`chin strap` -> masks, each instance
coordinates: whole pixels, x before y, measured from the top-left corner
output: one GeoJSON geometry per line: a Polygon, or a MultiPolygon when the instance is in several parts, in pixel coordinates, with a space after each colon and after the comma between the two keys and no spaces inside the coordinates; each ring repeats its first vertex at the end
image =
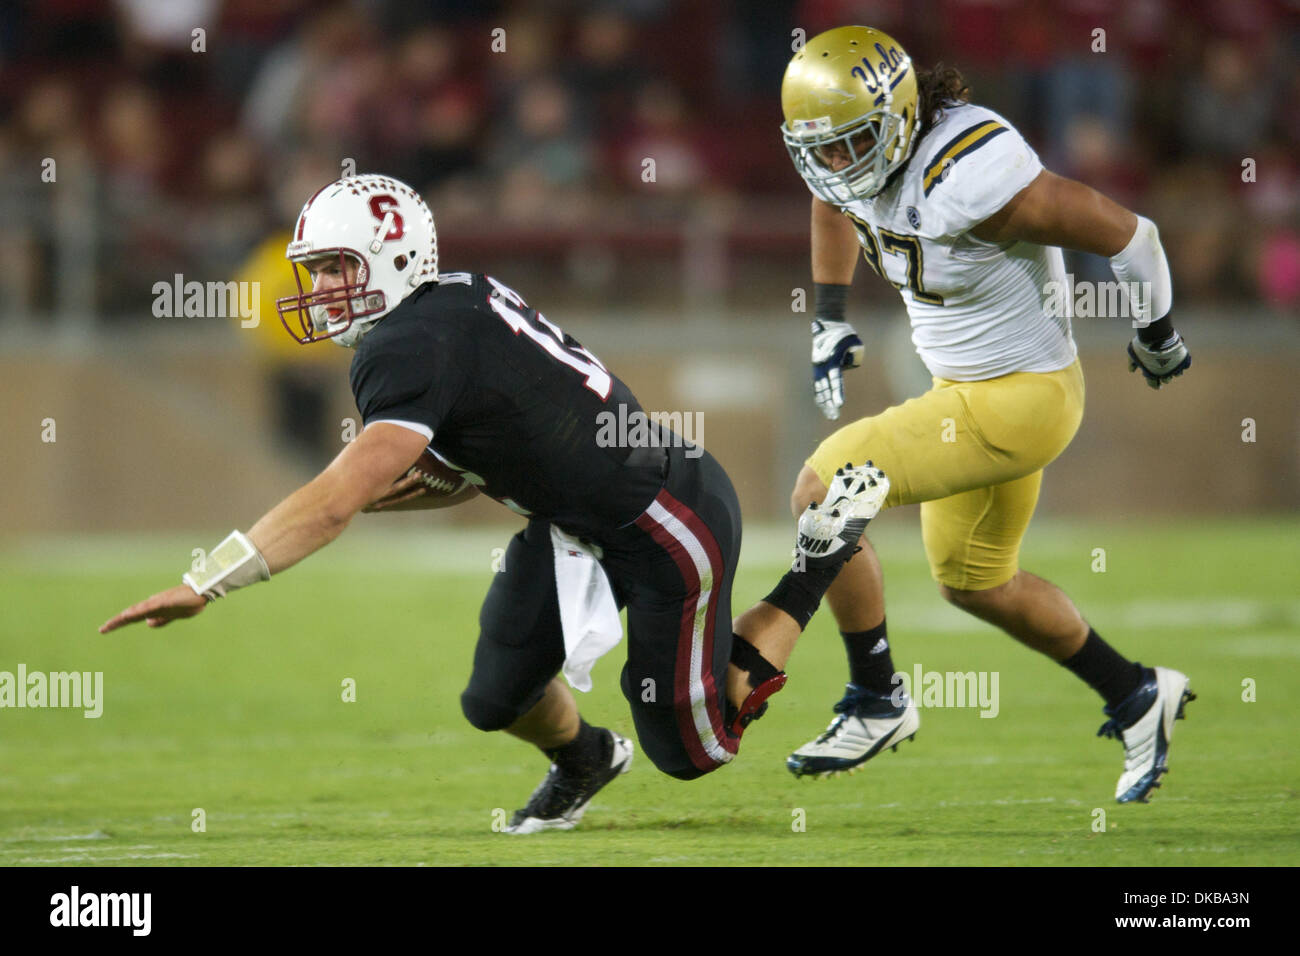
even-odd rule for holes
{"type": "Polygon", "coordinates": [[[784,687],[788,676],[766,660],[753,645],[740,635],[734,633],[730,661],[747,673],[747,678],[752,690],[738,710],[728,700],[727,709],[727,729],[731,735],[739,738],[750,723],[762,717],[767,709],[767,699],[784,687]]]}
{"type": "Polygon", "coordinates": [[[390,208],[385,214],[368,247],[370,253],[376,255],[380,253],[383,247],[384,242],[390,231],[394,220],[394,213],[390,208]]]}

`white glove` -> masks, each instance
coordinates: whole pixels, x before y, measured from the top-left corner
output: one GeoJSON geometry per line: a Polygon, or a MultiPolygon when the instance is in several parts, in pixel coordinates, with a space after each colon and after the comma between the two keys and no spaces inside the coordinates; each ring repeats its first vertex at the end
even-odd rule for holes
{"type": "Polygon", "coordinates": [[[811,322],[813,379],[815,401],[826,417],[831,420],[838,419],[843,402],[842,369],[861,366],[864,350],[863,342],[848,322],[823,319],[815,319],[811,322]]]}
{"type": "Polygon", "coordinates": [[[1175,331],[1172,341],[1160,348],[1154,348],[1144,344],[1135,336],[1128,346],[1128,352],[1130,359],[1130,371],[1141,370],[1150,388],[1158,389],[1191,366],[1190,354],[1181,336],[1175,331]]]}

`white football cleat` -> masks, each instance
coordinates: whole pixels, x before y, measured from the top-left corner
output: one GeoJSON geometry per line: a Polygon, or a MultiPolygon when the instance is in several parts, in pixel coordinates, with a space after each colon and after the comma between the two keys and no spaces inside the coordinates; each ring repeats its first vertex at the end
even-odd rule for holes
{"type": "Polygon", "coordinates": [[[893,694],[876,694],[850,682],[843,698],[833,708],[838,715],[818,738],[800,748],[787,758],[787,768],[797,776],[829,777],[845,772],[852,773],[888,746],[896,751],[898,743],[914,737],[920,725],[918,708],[909,696],[900,692],[896,703],[893,694]]]}
{"type": "Polygon", "coordinates": [[[816,503],[809,504],[799,519],[796,555],[805,567],[817,568],[828,567],[847,560],[856,550],[861,536],[870,520],[877,515],[888,494],[890,483],[884,472],[868,461],[865,465],[855,467],[848,464],[837,471],[820,506],[816,503]]]}
{"type": "Polygon", "coordinates": [[[1189,679],[1178,671],[1157,667],[1143,670],[1147,677],[1132,694],[1113,708],[1105,706],[1104,711],[1111,719],[1098,730],[1098,735],[1120,739],[1125,746],[1125,766],[1116,788],[1116,802],[1148,802],[1150,792],[1160,786],[1160,777],[1167,772],[1168,749],[1176,720],[1184,718],[1184,704],[1196,698],[1189,688],[1189,679]]]}
{"type": "Polygon", "coordinates": [[[620,775],[629,772],[634,749],[628,739],[612,731],[606,730],[613,740],[611,757],[608,765],[584,776],[577,776],[565,773],[553,764],[525,807],[516,812],[504,832],[519,835],[531,834],[547,830],[571,830],[580,822],[588,805],[597,792],[620,775]]]}

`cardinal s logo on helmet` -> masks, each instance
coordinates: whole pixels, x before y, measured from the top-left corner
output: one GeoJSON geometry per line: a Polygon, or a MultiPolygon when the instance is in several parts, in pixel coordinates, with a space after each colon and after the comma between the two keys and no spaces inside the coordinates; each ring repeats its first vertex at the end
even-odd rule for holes
{"type": "Polygon", "coordinates": [[[437,280],[437,242],[432,212],[413,188],[398,180],[378,175],[361,175],[338,180],[318,190],[304,205],[285,253],[293,267],[298,293],[277,300],[277,310],[288,333],[303,345],[328,338],[345,347],[355,347],[370,327],[425,282],[437,280]],[[313,274],[333,272],[339,278],[320,283],[313,274]],[[305,289],[300,266],[309,274],[305,289]]]}
{"type": "Polygon", "coordinates": [[[875,29],[858,26],[834,28],[809,40],[790,60],[782,84],[783,138],[795,166],[815,196],[834,204],[871,198],[883,189],[891,174],[909,159],[919,131],[917,79],[910,58],[893,38],[875,29]]]}

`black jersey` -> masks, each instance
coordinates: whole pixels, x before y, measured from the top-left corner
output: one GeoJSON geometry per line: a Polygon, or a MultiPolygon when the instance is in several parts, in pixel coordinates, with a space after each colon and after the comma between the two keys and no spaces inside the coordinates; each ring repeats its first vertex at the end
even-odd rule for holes
{"type": "Polygon", "coordinates": [[[429,447],[486,493],[519,512],[548,520],[572,532],[599,540],[601,531],[630,524],[646,509],[664,484],[667,456],[656,436],[635,445],[608,441],[610,414],[624,421],[643,414],[631,391],[575,340],[526,305],[514,291],[483,274],[454,273],[422,286],[373,326],[358,345],[351,367],[351,384],[364,424],[393,419],[423,425],[434,433],[429,447]]]}

